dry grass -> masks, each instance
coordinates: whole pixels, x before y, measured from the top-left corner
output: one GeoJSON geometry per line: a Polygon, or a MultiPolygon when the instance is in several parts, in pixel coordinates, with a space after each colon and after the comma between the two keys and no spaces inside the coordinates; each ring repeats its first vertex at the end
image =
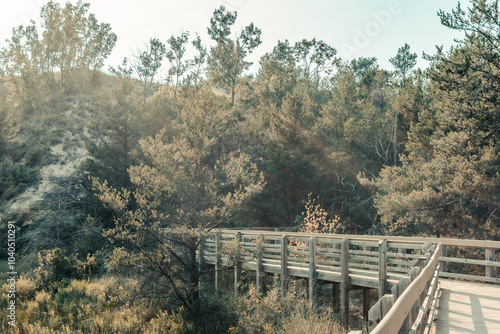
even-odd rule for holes
{"type": "MultiPolygon", "coordinates": [[[[147,334],[160,333],[196,333],[200,331],[186,319],[182,308],[167,311],[138,296],[139,281],[109,276],[92,280],[72,280],[65,286],[61,286],[53,291],[42,289],[33,278],[20,277],[16,284],[16,330],[12,333],[49,333],[53,334],[80,333],[120,333],[124,334],[141,333],[147,334]]],[[[277,285],[265,295],[260,295],[252,286],[249,293],[227,303],[235,304],[234,309],[219,307],[213,312],[236,312],[239,319],[238,325],[228,329],[230,333],[299,333],[303,334],[346,333],[334,320],[331,313],[318,311],[309,304],[305,295],[293,286],[285,296],[281,296],[277,285]]],[[[0,318],[5,319],[7,302],[7,285],[0,287],[0,318]]],[[[0,333],[10,333],[11,328],[4,320],[0,325],[0,333]]],[[[212,321],[216,318],[213,314],[212,321]]]]}

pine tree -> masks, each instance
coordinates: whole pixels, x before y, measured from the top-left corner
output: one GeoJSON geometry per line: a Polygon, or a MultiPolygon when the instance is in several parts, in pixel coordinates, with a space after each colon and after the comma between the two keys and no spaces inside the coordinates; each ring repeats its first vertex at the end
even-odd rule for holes
{"type": "Polygon", "coordinates": [[[207,34],[218,44],[210,49],[210,56],[208,59],[208,76],[217,84],[230,91],[231,95],[231,103],[234,105],[236,89],[239,79],[244,71],[248,69],[251,63],[246,60],[248,54],[253,52],[254,49],[261,44],[261,30],[252,23],[245,27],[235,39],[230,39],[231,29],[235,22],[237,17],[237,12],[226,11],[225,7],[222,5],[215,10],[211,19],[207,34]]]}
{"type": "Polygon", "coordinates": [[[499,42],[497,32],[500,26],[497,1],[473,0],[470,9],[465,12],[459,5],[450,13],[439,12],[443,25],[465,32],[465,38],[446,54],[439,48],[436,55],[431,57],[430,86],[432,100],[429,110],[421,110],[418,114],[418,122],[411,126],[407,147],[408,153],[401,158],[402,166],[388,167],[381,172],[381,178],[374,183],[379,190],[376,202],[383,223],[390,233],[443,235],[447,236],[474,237],[484,239],[498,239],[500,222],[500,190],[499,186],[500,146],[498,102],[500,97],[499,42]]]}
{"type": "Polygon", "coordinates": [[[224,99],[204,89],[197,98],[181,99],[182,109],[171,133],[162,132],[139,142],[146,159],[143,163],[129,169],[130,180],[134,187],[134,191],[118,190],[105,183],[93,182],[101,200],[115,211],[118,217],[114,228],[105,233],[115,245],[122,247],[115,254],[137,269],[144,268],[148,276],[145,281],[151,283],[185,307],[194,322],[199,311],[199,285],[200,271],[196,259],[196,251],[204,235],[217,227],[221,227],[235,219],[241,207],[264,188],[264,179],[250,155],[236,147],[232,134],[240,125],[224,99]]]}

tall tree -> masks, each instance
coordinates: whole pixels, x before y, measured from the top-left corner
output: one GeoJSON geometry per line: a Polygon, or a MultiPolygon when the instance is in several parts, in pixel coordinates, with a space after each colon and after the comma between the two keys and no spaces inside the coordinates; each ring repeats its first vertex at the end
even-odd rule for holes
{"type": "Polygon", "coordinates": [[[115,228],[108,231],[107,235],[116,244],[124,248],[116,254],[124,255],[130,265],[149,270],[147,282],[152,283],[183,305],[194,322],[199,311],[199,283],[200,271],[196,259],[196,252],[204,234],[235,219],[240,209],[252,196],[261,191],[264,185],[263,177],[250,155],[232,145],[232,133],[239,125],[225,99],[215,96],[211,91],[203,91],[198,98],[187,98],[181,101],[183,107],[172,133],[160,132],[139,142],[148,162],[129,169],[130,179],[136,190],[132,192],[115,190],[106,183],[94,183],[102,201],[117,211],[118,217],[115,228]]]}
{"type": "Polygon", "coordinates": [[[296,66],[296,60],[293,48],[289,43],[287,39],[283,42],[278,40],[278,43],[271,52],[266,53],[260,60],[260,66],[257,78],[257,86],[260,82],[263,90],[260,94],[271,100],[271,105],[281,106],[284,98],[297,84],[299,76],[299,71],[296,66]]]}
{"type": "Polygon", "coordinates": [[[104,65],[104,61],[110,54],[116,43],[117,37],[111,30],[111,26],[106,23],[99,23],[93,13],[88,14],[90,3],[85,3],[80,0],[75,4],[67,2],[63,8],[57,3],[53,1],[49,1],[41,10],[42,25],[43,30],[41,43],[44,51],[44,62],[43,66],[47,71],[52,72],[59,70],[61,74],[61,81],[64,86],[67,73],[74,69],[81,69],[98,70],[104,65]]]}
{"type": "Polygon", "coordinates": [[[317,40],[314,38],[311,40],[302,39],[304,40],[295,43],[294,51],[296,59],[299,64],[302,74],[305,79],[319,87],[321,83],[328,82],[328,78],[332,73],[338,60],[335,57],[337,50],[321,40],[317,40]]]}
{"type": "Polygon", "coordinates": [[[225,7],[222,5],[215,10],[210,21],[210,27],[208,27],[208,35],[218,44],[210,49],[210,56],[208,60],[208,72],[209,78],[224,88],[229,90],[231,94],[231,103],[234,104],[236,89],[238,80],[246,69],[252,64],[246,60],[248,54],[253,52],[254,49],[261,44],[261,30],[252,23],[244,28],[235,39],[230,39],[231,29],[235,22],[237,17],[237,12],[226,11],[225,7]]]}
{"type": "MultiPolygon", "coordinates": [[[[410,53],[410,47],[406,42],[403,47],[399,48],[397,53],[395,57],[389,59],[389,62],[395,67],[396,73],[401,79],[401,86],[404,86],[408,75],[416,64],[417,62],[417,53],[410,53]]],[[[398,139],[398,113],[395,109],[394,118],[394,124],[393,147],[393,164],[398,164],[398,154],[399,150],[398,139]]]]}
{"type": "Polygon", "coordinates": [[[110,185],[117,188],[128,188],[130,183],[127,169],[136,162],[138,151],[138,141],[140,137],[139,129],[140,99],[137,95],[132,82],[128,79],[120,79],[119,84],[114,87],[110,93],[102,98],[99,105],[99,112],[92,122],[90,128],[94,136],[92,140],[87,140],[86,147],[89,153],[89,157],[83,165],[85,169],[92,176],[102,180],[107,180],[110,185]]]}
{"type": "Polygon", "coordinates": [[[326,106],[321,111],[322,118],[318,125],[319,130],[325,135],[325,139],[338,149],[345,150],[347,143],[348,150],[357,154],[345,152],[354,157],[358,156],[357,163],[359,168],[369,170],[373,173],[383,165],[391,163],[391,123],[388,117],[391,112],[390,98],[392,94],[389,73],[379,67],[375,58],[359,58],[343,65],[335,76],[332,85],[332,97],[326,106]]]}
{"type": "Polygon", "coordinates": [[[185,57],[188,41],[189,33],[184,31],[180,36],[176,37],[172,35],[167,41],[168,47],[167,58],[170,63],[167,80],[174,86],[174,98],[176,98],[180,84],[184,87],[192,87],[196,91],[197,91],[202,80],[205,69],[205,65],[207,60],[207,49],[202,43],[200,36],[197,33],[195,39],[191,41],[196,53],[193,59],[184,59],[185,57]]]}
{"type": "Polygon", "coordinates": [[[176,98],[178,88],[181,82],[180,81],[182,77],[193,65],[191,61],[185,61],[183,60],[186,50],[186,44],[188,43],[189,33],[184,31],[179,37],[171,36],[167,42],[169,49],[166,56],[170,63],[170,67],[168,73],[168,81],[174,85],[174,95],[176,98]]]}
{"type": "Polygon", "coordinates": [[[56,73],[60,74],[60,83],[64,86],[70,73],[75,70],[99,70],[104,65],[104,61],[110,54],[116,43],[117,37],[111,30],[110,24],[104,23],[99,23],[94,14],[88,12],[91,4],[78,1],[75,5],[69,2],[63,7],[54,1],[50,1],[41,8],[41,30],[33,20],[27,27],[21,26],[13,30],[13,34],[2,54],[7,65],[7,70],[12,73],[22,72],[26,75],[28,68],[36,74],[42,73],[50,85],[54,83],[56,73]]]}
{"type": "Polygon", "coordinates": [[[202,79],[202,75],[205,69],[207,58],[208,53],[206,47],[202,44],[200,36],[196,33],[196,39],[192,40],[192,44],[195,48],[197,52],[193,60],[193,65],[194,69],[188,77],[189,82],[197,89],[202,79]]]}
{"type": "Polygon", "coordinates": [[[401,77],[402,83],[403,83],[417,62],[417,53],[410,53],[410,47],[406,42],[403,47],[399,48],[396,56],[389,59],[389,62],[393,65],[396,70],[397,75],[401,77]]]}
{"type": "Polygon", "coordinates": [[[166,54],[166,48],[165,44],[161,42],[158,38],[152,38],[146,46],[145,50],[141,51],[135,56],[131,62],[131,65],[140,79],[143,83],[144,101],[145,101],[148,95],[148,88],[154,81],[155,76],[157,75],[162,63],[163,58],[166,54]]]}
{"type": "Polygon", "coordinates": [[[500,221],[500,194],[498,170],[500,163],[500,140],[498,104],[500,100],[500,54],[498,33],[500,25],[497,1],[473,0],[469,9],[465,12],[460,5],[450,13],[438,12],[444,26],[464,32],[465,37],[446,54],[440,48],[435,56],[429,57],[433,62],[430,71],[432,102],[429,111],[423,110],[419,115],[419,122],[412,125],[407,146],[408,152],[402,159],[402,166],[385,168],[381,174],[381,178],[375,184],[379,190],[376,202],[382,221],[389,232],[416,233],[499,239],[500,221]]]}

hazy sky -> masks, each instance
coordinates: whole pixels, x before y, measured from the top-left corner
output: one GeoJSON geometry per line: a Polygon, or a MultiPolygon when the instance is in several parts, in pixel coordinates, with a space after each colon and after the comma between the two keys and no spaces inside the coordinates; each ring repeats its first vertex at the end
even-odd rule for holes
{"type": "MultiPolygon", "coordinates": [[[[447,12],[456,7],[458,0],[281,0],[99,0],[89,0],[91,13],[95,13],[99,22],[110,23],[118,38],[117,44],[107,63],[115,66],[119,64],[124,57],[129,57],[131,53],[141,47],[152,37],[159,37],[164,43],[173,34],[177,36],[184,31],[190,31],[192,38],[197,31],[206,45],[210,46],[211,42],[207,33],[207,28],[214,9],[222,4],[228,9],[239,13],[234,29],[235,33],[251,22],[262,30],[262,43],[255,51],[252,60],[256,63],[263,54],[272,50],[277,41],[287,39],[293,43],[304,38],[310,39],[315,38],[323,40],[338,50],[338,55],[345,60],[360,57],[376,57],[383,68],[392,69],[388,59],[396,54],[398,48],[407,43],[411,46],[411,50],[419,55],[419,67],[427,67],[427,62],[421,59],[422,52],[433,54],[435,50],[435,45],[444,45],[446,50],[454,43],[453,39],[462,35],[441,25],[437,13],[440,8],[447,12]]],[[[10,38],[12,28],[38,18],[41,6],[48,0],[3,0],[0,15],[0,46],[4,45],[5,39],[10,38]]],[[[460,0],[465,6],[469,3],[465,0],[460,0]]]]}

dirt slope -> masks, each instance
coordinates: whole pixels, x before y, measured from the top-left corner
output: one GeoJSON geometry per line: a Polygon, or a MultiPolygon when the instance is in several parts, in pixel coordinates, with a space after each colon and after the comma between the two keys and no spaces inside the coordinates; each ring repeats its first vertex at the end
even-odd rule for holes
{"type": "Polygon", "coordinates": [[[87,158],[87,152],[84,145],[85,139],[90,138],[88,124],[91,119],[91,103],[82,101],[77,98],[73,98],[68,105],[67,110],[61,114],[62,120],[61,124],[64,124],[64,128],[59,142],[51,146],[50,149],[55,158],[53,162],[42,167],[40,171],[40,180],[36,184],[29,187],[23,192],[6,203],[2,211],[6,214],[11,214],[23,211],[29,211],[33,206],[41,204],[46,196],[53,192],[58,181],[61,181],[77,174],[80,163],[87,158]]]}

